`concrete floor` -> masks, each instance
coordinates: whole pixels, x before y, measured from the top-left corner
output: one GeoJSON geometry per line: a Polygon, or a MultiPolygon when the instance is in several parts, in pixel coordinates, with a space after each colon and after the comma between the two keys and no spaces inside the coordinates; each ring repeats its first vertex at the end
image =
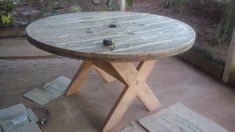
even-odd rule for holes
{"type": "MultiPolygon", "coordinates": [[[[159,61],[148,79],[149,84],[161,102],[162,106],[159,110],[175,103],[180,102],[196,112],[214,121],[230,131],[235,131],[235,92],[234,88],[228,87],[213,79],[192,66],[176,58],[167,58],[159,61]]],[[[63,96],[44,106],[49,109],[52,115],[50,122],[42,128],[44,132],[97,132],[102,128],[104,121],[107,115],[114,103],[123,88],[123,84],[117,81],[110,83],[105,83],[99,75],[93,70],[82,87],[79,93],[73,96],[63,96]]],[[[24,92],[30,89],[43,86],[46,82],[51,80],[60,75],[72,78],[80,64],[80,62],[76,60],[61,57],[59,58],[50,59],[22,60],[11,61],[1,60],[0,63],[0,108],[2,108],[13,105],[22,101],[27,107],[35,108],[40,106],[21,96],[24,92]]],[[[120,124],[117,128],[117,130],[127,126],[132,122],[151,114],[151,112],[147,112],[144,106],[136,99],[131,106],[120,124]]]]}

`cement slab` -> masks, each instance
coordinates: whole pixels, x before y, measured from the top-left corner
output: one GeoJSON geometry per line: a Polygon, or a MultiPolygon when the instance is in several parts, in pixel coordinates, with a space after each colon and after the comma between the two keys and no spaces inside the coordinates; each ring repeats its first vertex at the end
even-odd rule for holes
{"type": "MultiPolygon", "coordinates": [[[[235,92],[233,88],[224,85],[208,76],[192,66],[176,58],[168,58],[159,60],[147,81],[161,102],[162,106],[158,111],[171,105],[180,102],[187,106],[187,107],[217,123],[226,129],[232,132],[235,131],[235,102],[235,92]]],[[[89,74],[88,78],[82,86],[78,94],[71,96],[63,96],[44,106],[51,111],[52,117],[48,124],[42,127],[44,132],[66,132],[70,131],[89,132],[96,132],[101,129],[108,114],[121,91],[124,85],[117,81],[110,83],[105,83],[99,75],[94,70],[89,74]]],[[[52,59],[22,60],[13,61],[0,60],[0,109],[17,103],[22,102],[29,108],[40,107],[39,105],[21,96],[23,93],[35,87],[42,87],[47,82],[61,75],[65,76],[71,79],[80,65],[80,61],[67,58],[56,58],[52,59]]],[[[131,106],[119,125],[115,130],[120,130],[129,125],[130,122],[135,121],[155,112],[148,112],[144,106],[136,99],[131,106]]]]}
{"type": "Polygon", "coordinates": [[[52,54],[41,50],[37,48],[32,45],[24,38],[16,39],[18,38],[7,38],[5,39],[0,39],[0,59],[18,59],[23,58],[21,59],[28,58],[32,58],[47,57],[56,56],[52,54]]]}

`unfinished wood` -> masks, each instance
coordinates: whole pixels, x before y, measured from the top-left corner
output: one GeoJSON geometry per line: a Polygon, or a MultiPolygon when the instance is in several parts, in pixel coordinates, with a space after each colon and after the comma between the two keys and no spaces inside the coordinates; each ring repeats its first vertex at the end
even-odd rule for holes
{"type": "Polygon", "coordinates": [[[111,62],[111,64],[114,68],[116,71],[124,81],[122,82],[126,84],[126,86],[131,86],[129,85],[135,84],[135,82],[137,78],[138,72],[135,67],[134,64],[130,63],[126,62],[128,63],[116,62],[111,62]]]}
{"type": "Polygon", "coordinates": [[[178,103],[171,106],[166,109],[164,109],[159,112],[149,116],[145,117],[144,118],[139,120],[139,122],[144,128],[148,130],[148,132],[228,132],[227,130],[212,121],[193,111],[188,108],[182,104],[178,103]]]}
{"type": "Polygon", "coordinates": [[[115,70],[115,71],[112,72],[117,72],[120,76],[122,80],[126,85],[125,89],[122,93],[117,102],[114,106],[107,119],[105,125],[103,129],[103,132],[108,132],[113,130],[117,125],[129,107],[134,98],[137,96],[150,112],[160,107],[160,103],[152,91],[146,83],[145,81],[153,67],[155,63],[154,62],[156,61],[148,61],[146,62],[142,62],[138,67],[138,71],[136,68],[132,63],[128,63],[112,62],[111,63],[115,70]]]}
{"type": "Polygon", "coordinates": [[[69,86],[66,91],[65,94],[68,95],[75,94],[79,89],[83,81],[85,81],[86,78],[92,65],[92,62],[88,61],[84,61],[80,67],[78,71],[74,77],[69,85],[69,86]]]}
{"type": "Polygon", "coordinates": [[[159,101],[155,95],[154,94],[150,87],[145,83],[141,83],[138,87],[137,94],[137,96],[141,102],[145,105],[148,111],[152,111],[155,110],[161,106],[160,102],[159,101]]]}
{"type": "Polygon", "coordinates": [[[138,97],[140,100],[146,107],[149,111],[152,111],[160,107],[160,103],[152,91],[147,84],[146,81],[147,78],[154,66],[155,62],[156,61],[149,61],[141,62],[137,68],[136,69],[135,65],[130,62],[106,62],[88,61],[84,61],[71,83],[67,90],[66,95],[70,95],[76,93],[88,74],[90,67],[96,67],[96,69],[98,69],[103,72],[102,75],[108,75],[108,77],[112,76],[126,85],[125,88],[109,114],[102,131],[104,132],[108,132],[113,130],[118,124],[129,107],[135,97],[138,97]]]}
{"type": "MultiPolygon", "coordinates": [[[[178,54],[188,50],[193,44],[195,40],[195,32],[189,25],[174,19],[162,16],[143,13],[125,12],[85,12],[81,13],[73,13],[48,17],[31,23],[26,29],[28,41],[37,47],[55,54],[84,60],[84,61],[71,83],[65,94],[70,95],[76,93],[88,74],[90,67],[95,66],[102,70],[107,73],[101,74],[105,79],[107,74],[109,74],[126,85],[126,87],[115,104],[106,121],[102,132],[108,132],[113,130],[117,125],[129,107],[135,97],[138,97],[145,106],[150,111],[154,110],[160,106],[160,103],[152,91],[146,83],[146,79],[154,65],[154,61],[148,61],[155,59],[178,54]],[[109,38],[113,40],[116,48],[112,50],[108,47],[103,46],[103,40],[109,38]],[[131,63],[133,61],[142,61],[137,68],[131,63]]],[[[126,0],[120,0],[123,2],[126,0]]]]}
{"type": "Polygon", "coordinates": [[[121,62],[128,61],[142,61],[174,55],[181,53],[189,49],[193,44],[196,36],[194,30],[189,25],[174,19],[162,16],[144,13],[124,12],[85,12],[81,13],[75,13],[52,16],[31,23],[26,29],[28,41],[37,47],[55,54],[65,56],[82,59],[101,61],[117,61],[121,62]],[[103,46],[102,41],[107,38],[111,38],[115,44],[115,49],[113,50],[107,47],[103,46]],[[115,27],[110,27],[111,23],[117,26],[115,27]]]}
{"type": "Polygon", "coordinates": [[[159,101],[146,83],[145,81],[152,70],[154,66],[155,62],[156,61],[144,61],[146,62],[141,62],[137,68],[136,70],[135,66],[131,63],[124,63],[126,64],[120,63],[112,63],[114,67],[118,70],[120,75],[122,76],[125,81],[126,85],[129,86],[134,85],[137,93],[136,92],[137,96],[140,100],[146,107],[149,111],[151,111],[156,109],[161,106],[159,101]]]}
{"type": "Polygon", "coordinates": [[[123,79],[121,77],[116,71],[112,65],[108,62],[93,62],[94,65],[100,69],[101,69],[106,72],[110,75],[114,77],[116,79],[124,83],[125,83],[123,79]]]}
{"type": "Polygon", "coordinates": [[[95,66],[93,66],[95,70],[99,73],[104,80],[109,83],[110,82],[117,80],[116,79],[104,71],[99,68],[95,66]]]}
{"type": "MultiPolygon", "coordinates": [[[[138,71],[140,75],[145,75],[149,75],[153,68],[154,68],[156,61],[157,60],[152,60],[154,61],[146,61],[140,62],[140,63],[137,68],[138,71]]],[[[148,76],[140,76],[139,79],[139,80],[144,81],[148,78],[145,78],[148,76]]]]}
{"type": "Polygon", "coordinates": [[[226,83],[230,82],[228,83],[235,85],[235,80],[234,82],[235,78],[234,74],[235,72],[235,27],[233,33],[233,34],[231,42],[230,47],[227,58],[225,66],[222,80],[226,83]],[[232,80],[233,80],[233,82],[229,81],[232,80]]]}
{"type": "Polygon", "coordinates": [[[105,126],[104,127],[102,131],[103,132],[111,132],[115,128],[122,118],[128,109],[130,105],[133,101],[136,95],[135,94],[135,90],[134,92],[133,86],[131,87],[126,87],[120,96],[118,100],[115,104],[108,116],[106,120],[105,126]]]}
{"type": "Polygon", "coordinates": [[[126,5],[126,0],[119,0],[119,5],[120,11],[125,11],[126,5]]]}
{"type": "Polygon", "coordinates": [[[156,62],[155,60],[153,61],[148,61],[142,62],[138,65],[137,69],[138,71],[138,75],[139,75],[137,79],[139,81],[140,87],[138,87],[137,94],[137,96],[144,105],[145,103],[146,108],[150,111],[152,111],[160,107],[160,103],[159,101],[154,94],[148,85],[147,83],[146,85],[146,80],[149,75],[154,67],[154,66],[156,62]]]}
{"type": "Polygon", "coordinates": [[[124,128],[123,128],[119,131],[117,132],[146,132],[146,130],[140,126],[140,125],[135,122],[130,122],[132,123],[128,126],[124,128]]]}

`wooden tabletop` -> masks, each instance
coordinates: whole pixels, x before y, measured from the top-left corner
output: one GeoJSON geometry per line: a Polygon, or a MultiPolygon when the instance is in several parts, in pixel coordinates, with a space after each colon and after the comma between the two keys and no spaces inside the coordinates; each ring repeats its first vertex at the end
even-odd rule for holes
{"type": "Polygon", "coordinates": [[[103,61],[138,61],[149,60],[179,54],[189,49],[194,43],[196,35],[193,29],[189,25],[171,18],[152,14],[129,12],[84,12],[82,13],[75,13],[53,16],[38,20],[32,23],[26,28],[27,36],[29,42],[39,48],[58,55],[66,56],[75,58],[96,60],[103,61]],[[103,46],[103,40],[108,38],[114,40],[115,49],[113,50],[109,47],[103,46]]]}

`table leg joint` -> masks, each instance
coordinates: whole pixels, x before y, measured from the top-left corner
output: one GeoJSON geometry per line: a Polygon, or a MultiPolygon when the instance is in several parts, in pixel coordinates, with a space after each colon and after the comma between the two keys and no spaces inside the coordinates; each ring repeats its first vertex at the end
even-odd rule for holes
{"type": "Polygon", "coordinates": [[[84,61],[80,67],[78,71],[72,80],[70,84],[68,89],[66,91],[66,95],[70,95],[76,93],[79,89],[83,81],[85,81],[91,67],[97,67],[97,69],[103,70],[104,73],[100,74],[105,76],[102,77],[107,77],[106,74],[109,76],[110,75],[124,83],[126,87],[121,94],[118,100],[115,104],[108,116],[103,129],[103,132],[108,132],[113,130],[119,122],[125,113],[128,109],[130,105],[133,101],[135,97],[138,97],[142,103],[146,106],[146,108],[150,111],[157,109],[160,105],[159,101],[158,100],[148,85],[147,86],[146,80],[147,78],[154,66],[154,61],[151,61],[141,62],[137,68],[131,63],[129,62],[98,62],[84,61]]]}
{"type": "Polygon", "coordinates": [[[108,118],[103,129],[103,132],[108,132],[112,130],[119,122],[122,117],[129,107],[129,106],[135,97],[137,96],[140,100],[146,107],[149,111],[151,111],[156,109],[161,106],[158,100],[154,94],[145,81],[148,76],[153,68],[154,66],[154,61],[150,61],[148,62],[142,62],[137,68],[131,63],[126,62],[128,63],[111,62],[112,67],[114,68],[116,72],[127,86],[126,88],[120,96],[117,102],[114,106],[112,110],[109,114],[108,118]]]}

